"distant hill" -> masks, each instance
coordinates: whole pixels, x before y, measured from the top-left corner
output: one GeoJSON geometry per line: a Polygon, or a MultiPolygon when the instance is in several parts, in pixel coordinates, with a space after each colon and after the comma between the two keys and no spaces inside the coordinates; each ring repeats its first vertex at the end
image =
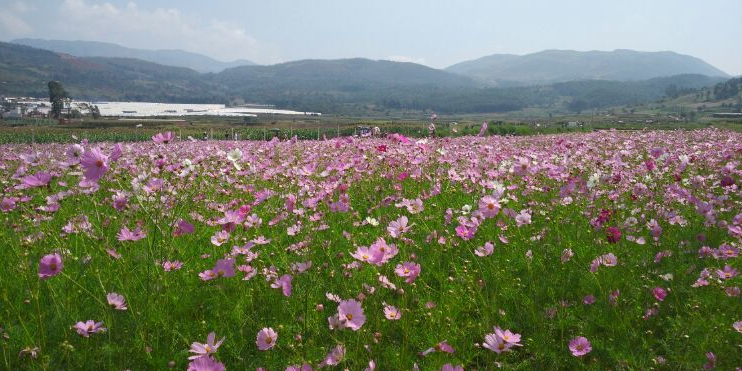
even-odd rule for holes
{"type": "Polygon", "coordinates": [[[440,113],[483,113],[515,111],[527,108],[539,108],[551,112],[578,111],[650,102],[663,98],[693,93],[701,88],[712,89],[714,85],[728,79],[701,75],[681,75],[637,81],[584,80],[525,87],[488,87],[468,77],[411,63],[357,59],[327,60],[306,60],[266,66],[247,66],[231,68],[216,74],[202,74],[190,69],[169,66],[128,58],[80,57],[0,41],[0,95],[47,97],[47,81],[58,79],[73,98],[94,101],[104,100],[176,102],[185,103],[216,103],[247,102],[273,104],[281,108],[328,113],[359,114],[404,110],[433,111],[440,113]]]}
{"type": "Polygon", "coordinates": [[[731,77],[724,72],[697,58],[672,52],[642,52],[630,50],[600,51],[590,51],[584,52],[564,50],[547,50],[525,55],[497,54],[470,61],[463,62],[450,66],[446,70],[474,78],[490,84],[503,86],[548,84],[552,83],[579,80],[635,81],[684,74],[696,74],[714,77],[731,77]]]}
{"type": "Polygon", "coordinates": [[[75,98],[95,100],[152,100],[178,102],[211,102],[224,100],[222,87],[204,78],[202,74],[187,68],[165,66],[135,59],[94,57],[82,58],[21,45],[0,42],[0,95],[44,97],[48,95],[47,84],[50,80],[60,80],[68,92],[75,98]]]}
{"type": "Polygon", "coordinates": [[[212,72],[216,73],[233,67],[256,64],[246,60],[238,60],[231,62],[223,62],[204,55],[180,50],[150,50],[130,48],[111,43],[87,41],[75,41],[55,40],[33,39],[26,38],[13,40],[13,43],[49,50],[81,57],[98,57],[131,58],[171,66],[189,68],[202,73],[212,72]]]}

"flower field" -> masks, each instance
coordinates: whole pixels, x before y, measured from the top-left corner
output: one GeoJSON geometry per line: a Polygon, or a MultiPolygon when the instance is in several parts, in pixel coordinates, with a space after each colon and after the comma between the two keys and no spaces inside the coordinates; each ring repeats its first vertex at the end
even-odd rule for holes
{"type": "Polygon", "coordinates": [[[618,131],[526,137],[476,136],[414,140],[397,134],[377,139],[340,138],[320,141],[189,141],[162,132],[148,142],[0,145],[0,247],[0,369],[77,370],[316,370],[321,368],[345,370],[636,369],[734,369],[742,366],[742,312],[740,248],[742,236],[742,134],[708,129],[695,131],[618,131]]]}

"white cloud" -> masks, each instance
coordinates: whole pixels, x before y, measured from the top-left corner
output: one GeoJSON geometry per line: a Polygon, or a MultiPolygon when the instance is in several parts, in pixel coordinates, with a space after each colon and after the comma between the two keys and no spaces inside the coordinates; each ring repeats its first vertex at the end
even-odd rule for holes
{"type": "Polygon", "coordinates": [[[414,63],[424,65],[426,65],[426,61],[423,57],[418,58],[407,56],[389,56],[384,59],[391,61],[398,62],[403,62],[414,63]]]}
{"type": "Polygon", "coordinates": [[[146,9],[132,2],[120,7],[107,3],[89,3],[85,0],[65,0],[59,8],[61,22],[56,27],[59,32],[67,38],[113,42],[128,46],[152,49],[181,49],[200,53],[226,61],[242,58],[253,60],[260,63],[271,63],[278,59],[273,50],[250,36],[246,30],[235,24],[214,20],[204,21],[190,17],[173,8],[146,9]],[[76,26],[69,27],[70,23],[76,26]]]}
{"type": "Polygon", "coordinates": [[[30,34],[34,29],[25,21],[21,18],[22,14],[28,12],[32,8],[22,1],[18,1],[11,4],[1,11],[0,12],[0,29],[4,30],[7,35],[18,36],[24,36],[30,34]]]}

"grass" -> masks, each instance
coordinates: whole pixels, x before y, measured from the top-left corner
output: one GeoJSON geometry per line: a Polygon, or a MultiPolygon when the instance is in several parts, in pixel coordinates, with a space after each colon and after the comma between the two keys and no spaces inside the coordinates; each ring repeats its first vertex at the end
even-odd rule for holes
{"type": "MultiPolygon", "coordinates": [[[[738,260],[699,259],[698,249],[731,244],[739,248],[740,240],[687,201],[709,202],[715,219],[733,226],[740,209],[740,158],[740,134],[718,130],[658,132],[608,132],[546,136],[436,139],[423,146],[386,139],[282,142],[128,143],[120,160],[112,161],[96,192],[80,186],[81,168],[59,166],[68,144],[38,144],[39,160],[26,165],[18,156],[30,147],[10,144],[0,146],[0,173],[5,180],[3,198],[29,198],[1,214],[0,312],[2,369],[186,369],[191,342],[204,342],[209,331],[227,339],[214,356],[228,368],[282,370],[288,365],[306,362],[316,367],[333,347],[342,343],[347,351],[339,367],[360,371],[373,359],[380,370],[439,369],[444,363],[461,364],[466,370],[511,369],[699,369],[706,361],[705,352],[715,352],[720,370],[742,366],[742,336],[731,325],[742,319],[740,297],[729,297],[723,288],[740,286],[740,277],[712,281],[708,287],[693,287],[702,269],[742,268],[738,260]],[[249,264],[260,272],[250,280],[241,280],[242,274],[203,282],[197,274],[212,267],[217,259],[261,235],[271,242],[251,249],[260,255],[249,264]],[[475,217],[481,196],[492,193],[493,179],[507,187],[501,207],[531,214],[532,223],[520,225],[502,210],[495,218],[484,219],[469,241],[456,235],[457,218],[475,217]],[[328,319],[338,308],[325,293],[361,300],[367,320],[359,331],[328,329],[328,319]],[[222,229],[216,221],[242,205],[251,205],[250,213],[262,219],[260,226],[237,226],[225,244],[216,247],[209,239],[222,229]],[[399,247],[399,254],[381,267],[361,262],[355,269],[351,253],[381,237],[399,247]],[[523,346],[499,355],[480,346],[495,325],[522,334],[523,346]],[[41,281],[37,275],[40,257],[59,251],[65,263],[59,275],[41,281]],[[289,298],[270,286],[264,268],[293,276],[293,292],[289,298]],[[88,318],[104,322],[106,333],[81,337],[69,327],[88,318]],[[420,264],[422,273],[411,285],[395,275],[395,266],[408,260],[420,264]],[[262,352],[255,346],[256,333],[267,326],[280,334],[274,349],[262,352]],[[576,336],[587,336],[594,350],[582,358],[571,356],[567,343],[576,336]],[[55,177],[47,186],[17,189],[24,176],[47,171],[55,177]],[[400,238],[392,238],[385,228],[404,214],[413,226],[400,238]],[[138,241],[118,241],[119,229],[140,224],[147,237],[138,241]],[[592,259],[610,252],[618,256],[618,265],[589,271],[592,259]],[[105,303],[109,291],[125,296],[129,309],[118,312],[105,303]],[[173,223],[181,218],[193,223],[196,232],[177,237],[172,236],[173,223]],[[91,229],[69,234],[61,233],[66,224],[84,215],[91,229]],[[328,204],[340,200],[343,185],[348,186],[349,212],[333,212],[328,204]],[[453,355],[437,351],[423,358],[417,354],[445,340],[456,349],[453,355]],[[421,198],[425,210],[414,214],[394,203],[421,198]],[[728,163],[738,186],[720,187],[719,175],[728,163]],[[393,322],[383,317],[384,302],[402,310],[402,319],[393,322]],[[124,191],[129,205],[120,212],[111,206],[115,192],[124,191]],[[617,226],[624,234],[617,244],[607,242],[605,228],[617,226]],[[658,221],[663,231],[655,243],[646,225],[652,218],[658,221]],[[225,156],[233,147],[241,149],[240,172],[225,156]],[[488,241],[495,244],[494,254],[480,258],[473,252],[488,241]],[[181,270],[165,272],[159,264],[168,259],[184,262],[181,270]],[[612,215],[603,228],[590,225],[603,209],[612,215]],[[661,303],[652,296],[652,287],[665,287],[670,293],[661,303]],[[157,178],[165,185],[152,193],[139,186],[157,178]],[[303,213],[290,212],[285,199],[294,194],[303,213]],[[307,273],[292,272],[291,263],[312,261],[307,273]],[[194,171],[179,177],[185,157],[196,163],[194,171]],[[380,286],[379,275],[385,275],[398,287],[394,291],[380,286]],[[520,175],[516,164],[527,156],[529,171],[520,175]],[[38,358],[18,354],[26,348],[39,347],[38,358]],[[270,189],[276,194],[258,203],[262,189],[270,189]],[[652,262],[659,251],[673,252],[659,263],[652,262]],[[696,156],[683,170],[680,155],[696,156]],[[575,256],[563,263],[559,257],[569,248],[575,256]],[[587,186],[591,175],[602,173],[595,187],[587,186]],[[598,298],[592,306],[581,303],[587,294],[598,298]],[[626,236],[645,237],[644,246],[628,240],[626,236]],[[647,185],[646,193],[634,193],[636,182],[647,185]],[[648,320],[642,318],[649,307],[659,312],[648,320]],[[616,289],[621,293],[614,305],[607,299],[616,289]],[[38,208],[59,203],[56,213],[38,208]],[[113,249],[122,257],[115,260],[106,250],[113,249]],[[612,163],[619,152],[625,165],[612,163]],[[378,227],[364,222],[369,217],[377,219],[378,227]],[[292,236],[287,229],[299,225],[300,231],[292,236]],[[448,208],[454,214],[451,223],[445,221],[448,208]],[[651,155],[655,148],[663,148],[663,156],[651,155]],[[656,170],[646,169],[649,160],[656,162],[656,170]]],[[[106,142],[94,145],[110,156],[113,144],[106,142]]]]}

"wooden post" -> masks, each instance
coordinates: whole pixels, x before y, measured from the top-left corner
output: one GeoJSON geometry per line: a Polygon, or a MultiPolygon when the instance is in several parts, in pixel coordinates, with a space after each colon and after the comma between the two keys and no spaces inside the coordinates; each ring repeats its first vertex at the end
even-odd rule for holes
{"type": "Polygon", "coordinates": [[[320,128],[318,125],[317,132],[317,140],[320,140],[320,128]]]}
{"type": "Polygon", "coordinates": [[[340,135],[340,129],[338,124],[337,126],[337,136],[339,139],[340,135]]]}

